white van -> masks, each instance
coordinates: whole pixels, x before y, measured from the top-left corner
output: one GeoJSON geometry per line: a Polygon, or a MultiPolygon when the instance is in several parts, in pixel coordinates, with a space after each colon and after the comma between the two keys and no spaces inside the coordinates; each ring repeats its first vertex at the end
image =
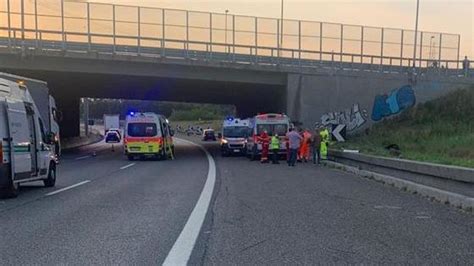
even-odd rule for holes
{"type": "Polygon", "coordinates": [[[250,124],[248,119],[242,119],[229,117],[224,120],[222,128],[222,132],[220,137],[220,141],[221,151],[222,156],[227,156],[231,154],[245,154],[246,152],[245,148],[246,148],[247,139],[250,133],[250,124]]]}
{"type": "Polygon", "coordinates": [[[50,144],[54,143],[54,134],[45,132],[44,122],[26,86],[15,82],[0,78],[0,179],[0,197],[14,197],[18,195],[20,183],[41,180],[43,180],[45,186],[50,187],[55,186],[57,157],[54,153],[54,147],[50,144]]]}
{"type": "Polygon", "coordinates": [[[48,84],[44,81],[11,74],[2,72],[0,72],[0,79],[4,79],[24,85],[28,88],[29,93],[35,103],[36,107],[39,111],[39,115],[43,118],[44,126],[46,131],[51,132],[55,134],[55,142],[53,146],[55,148],[55,152],[59,159],[61,153],[60,132],[59,123],[62,118],[62,114],[57,108],[55,99],[51,95],[49,87],[48,89],[48,84]]]}

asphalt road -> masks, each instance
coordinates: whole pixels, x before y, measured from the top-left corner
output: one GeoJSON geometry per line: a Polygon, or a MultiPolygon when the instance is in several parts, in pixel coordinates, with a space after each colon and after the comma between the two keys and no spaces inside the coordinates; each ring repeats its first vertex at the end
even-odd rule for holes
{"type": "Polygon", "coordinates": [[[178,158],[173,161],[127,161],[120,151],[113,152],[103,144],[96,145],[65,156],[58,170],[58,182],[56,188],[46,189],[39,183],[23,187],[20,196],[16,199],[0,201],[0,265],[63,264],[87,265],[91,264],[110,265],[125,264],[154,265],[164,260],[171,247],[181,231],[200,194],[208,170],[207,160],[198,148],[185,144],[177,144],[176,151],[178,158]],[[47,193],[88,180],[91,182],[54,195],[46,196],[47,193]],[[96,157],[91,157],[92,152],[96,152],[96,157]],[[124,169],[120,169],[131,164],[136,164],[124,169]]]}
{"type": "MultiPolygon", "coordinates": [[[[310,164],[298,164],[296,168],[290,168],[282,161],[280,165],[262,165],[242,157],[220,157],[216,142],[204,144],[216,161],[216,180],[209,208],[189,261],[193,265],[326,264],[474,264],[474,215],[385,185],[336,170],[310,164]]],[[[184,142],[176,142],[177,159],[173,161],[127,161],[118,149],[113,153],[108,145],[96,144],[65,154],[58,171],[58,180],[56,188],[45,188],[39,183],[24,185],[18,199],[0,200],[0,265],[102,264],[158,265],[164,261],[186,224],[206,182],[209,169],[206,154],[197,147],[184,142]],[[51,195],[46,195],[75,184],[82,185],[51,195]]]]}

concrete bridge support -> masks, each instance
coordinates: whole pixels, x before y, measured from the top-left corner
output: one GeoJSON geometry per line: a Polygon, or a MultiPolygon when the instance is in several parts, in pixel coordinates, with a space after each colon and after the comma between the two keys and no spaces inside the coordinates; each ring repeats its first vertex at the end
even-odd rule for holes
{"type": "Polygon", "coordinates": [[[292,120],[302,122],[304,127],[313,128],[315,124],[346,124],[348,134],[362,130],[377,122],[393,117],[413,106],[439,97],[455,89],[474,85],[473,81],[469,79],[443,78],[433,74],[419,76],[415,84],[409,81],[408,76],[402,74],[394,75],[375,73],[341,72],[330,74],[288,74],[287,83],[287,112],[292,120]]]}

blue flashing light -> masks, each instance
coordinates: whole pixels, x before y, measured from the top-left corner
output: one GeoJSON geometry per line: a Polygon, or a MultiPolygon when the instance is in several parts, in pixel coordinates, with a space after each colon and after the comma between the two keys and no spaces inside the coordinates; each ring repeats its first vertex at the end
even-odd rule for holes
{"type": "Polygon", "coordinates": [[[135,112],[132,111],[128,113],[131,115],[132,116],[136,115],[135,114],[135,112]]]}

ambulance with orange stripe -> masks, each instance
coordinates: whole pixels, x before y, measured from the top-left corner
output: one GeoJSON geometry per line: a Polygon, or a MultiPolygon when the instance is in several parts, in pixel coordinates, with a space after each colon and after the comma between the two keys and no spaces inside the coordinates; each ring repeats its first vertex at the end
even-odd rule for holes
{"type": "Polygon", "coordinates": [[[126,117],[126,121],[124,139],[124,151],[129,160],[133,160],[136,158],[145,158],[150,157],[165,160],[174,158],[174,150],[173,137],[174,133],[169,124],[168,120],[163,116],[158,114],[147,112],[143,113],[139,112],[130,112],[126,117]]]}

